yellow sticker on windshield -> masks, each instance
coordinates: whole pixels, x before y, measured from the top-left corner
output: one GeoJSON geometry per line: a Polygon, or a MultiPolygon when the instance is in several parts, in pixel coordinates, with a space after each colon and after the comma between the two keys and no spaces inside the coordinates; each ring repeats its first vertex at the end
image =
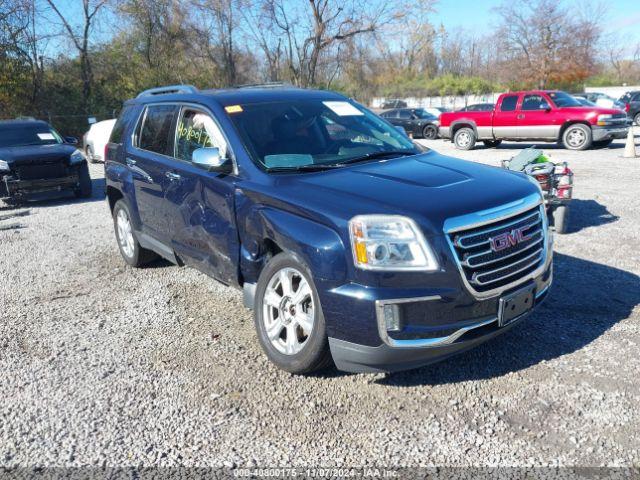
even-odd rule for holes
{"type": "Polygon", "coordinates": [[[230,105],[232,106],[227,106],[225,107],[225,111],[228,113],[238,113],[243,111],[242,107],[239,105],[230,105]]]}

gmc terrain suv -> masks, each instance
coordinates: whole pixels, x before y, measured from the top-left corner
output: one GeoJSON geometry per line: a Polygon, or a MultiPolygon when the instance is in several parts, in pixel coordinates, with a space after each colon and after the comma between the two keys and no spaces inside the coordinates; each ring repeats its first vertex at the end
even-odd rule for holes
{"type": "Polygon", "coordinates": [[[77,139],[71,137],[63,138],[46,122],[34,120],[9,120],[0,122],[0,198],[16,201],[22,200],[35,193],[68,190],[74,192],[77,197],[90,197],[92,189],[91,181],[85,155],[76,148],[77,139]]]}
{"type": "Polygon", "coordinates": [[[188,85],[147,90],[125,104],[108,144],[105,166],[108,201],[113,216],[118,247],[127,264],[137,267],[159,255],[179,265],[192,266],[222,282],[243,289],[246,306],[253,308],[258,339],[267,356],[278,366],[296,374],[320,369],[333,360],[339,369],[350,371],[398,371],[437,361],[483,342],[513,327],[539,304],[547,293],[552,279],[552,248],[541,192],[536,182],[522,174],[447,157],[417,147],[405,134],[358,104],[336,93],[283,87],[258,87],[200,91],[188,85]]]}

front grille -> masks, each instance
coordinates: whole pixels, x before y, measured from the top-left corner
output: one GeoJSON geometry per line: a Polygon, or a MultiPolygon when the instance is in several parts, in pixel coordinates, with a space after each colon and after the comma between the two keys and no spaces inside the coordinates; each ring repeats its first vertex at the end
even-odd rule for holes
{"type": "Polygon", "coordinates": [[[67,174],[65,165],[61,163],[51,163],[49,164],[23,165],[15,168],[15,171],[19,179],[24,180],[46,179],[51,178],[57,178],[66,176],[67,174]]]}
{"type": "Polygon", "coordinates": [[[545,259],[545,235],[542,208],[537,206],[524,212],[489,224],[450,233],[449,235],[458,264],[469,285],[477,292],[487,292],[502,288],[515,283],[537,269],[545,259]],[[506,233],[510,234],[518,229],[522,229],[523,238],[517,243],[497,252],[492,249],[492,239],[506,233]]]}

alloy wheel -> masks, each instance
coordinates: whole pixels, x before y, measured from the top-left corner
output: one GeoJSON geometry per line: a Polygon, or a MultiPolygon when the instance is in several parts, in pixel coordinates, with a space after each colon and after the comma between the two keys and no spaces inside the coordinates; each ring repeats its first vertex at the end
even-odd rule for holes
{"type": "Polygon", "coordinates": [[[276,272],[267,283],[263,299],[263,321],[267,337],[276,350],[285,355],[294,355],[300,352],[305,346],[309,339],[314,327],[315,309],[311,287],[302,273],[294,268],[287,267],[276,272]]]}
{"type": "Polygon", "coordinates": [[[126,257],[132,258],[134,254],[134,241],[132,227],[128,214],[125,209],[120,209],[117,214],[116,218],[116,222],[118,234],[118,240],[121,248],[126,257]]]}

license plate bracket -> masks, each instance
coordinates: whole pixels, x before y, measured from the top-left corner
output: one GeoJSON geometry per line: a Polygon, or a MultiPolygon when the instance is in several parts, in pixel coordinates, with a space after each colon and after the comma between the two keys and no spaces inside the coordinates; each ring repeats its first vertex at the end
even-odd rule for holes
{"type": "Polygon", "coordinates": [[[499,299],[498,320],[499,327],[503,327],[508,325],[532,309],[534,301],[534,287],[530,286],[503,297],[499,299]]]}

